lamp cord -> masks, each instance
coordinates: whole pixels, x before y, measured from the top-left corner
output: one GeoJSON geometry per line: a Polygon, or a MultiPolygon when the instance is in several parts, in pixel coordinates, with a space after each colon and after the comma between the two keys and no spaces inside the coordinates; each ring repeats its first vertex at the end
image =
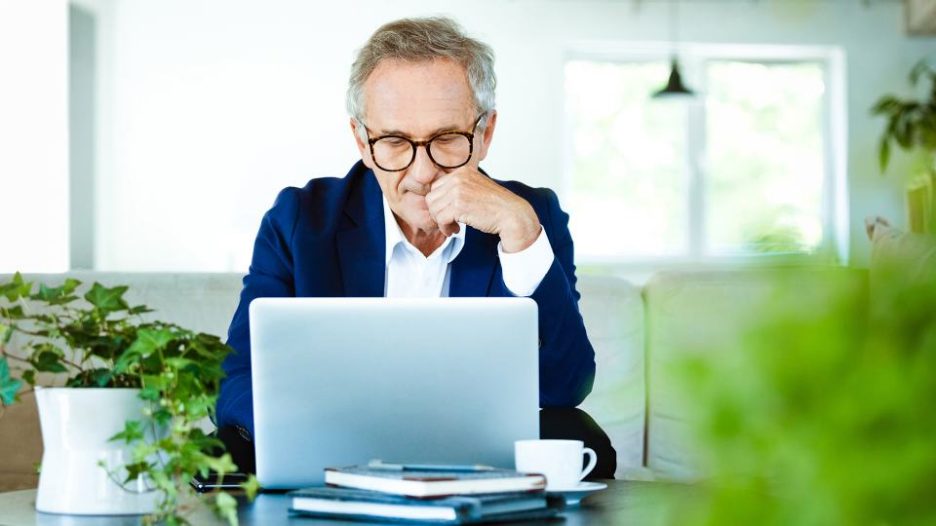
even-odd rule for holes
{"type": "Polygon", "coordinates": [[[675,60],[677,54],[678,44],[678,0],[669,0],[669,16],[671,52],[672,59],[675,60]]]}

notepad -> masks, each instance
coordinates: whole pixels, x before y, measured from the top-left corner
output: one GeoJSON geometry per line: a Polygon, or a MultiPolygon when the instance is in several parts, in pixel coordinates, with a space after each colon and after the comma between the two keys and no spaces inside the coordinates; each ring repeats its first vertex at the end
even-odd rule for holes
{"type": "Polygon", "coordinates": [[[339,468],[326,468],[324,480],[326,484],[421,498],[443,496],[532,491],[544,490],[546,486],[546,479],[542,474],[524,473],[502,469],[464,470],[450,470],[426,468],[422,469],[405,469],[397,470],[376,468],[364,465],[339,468]]]}
{"type": "Polygon", "coordinates": [[[540,492],[528,493],[504,493],[492,495],[454,496],[437,499],[420,499],[356,489],[327,487],[318,487],[295,491],[287,494],[292,497],[291,512],[315,517],[364,520],[389,520],[407,522],[428,522],[450,524],[462,524],[497,521],[543,519],[556,515],[563,507],[563,500],[540,492]]]}

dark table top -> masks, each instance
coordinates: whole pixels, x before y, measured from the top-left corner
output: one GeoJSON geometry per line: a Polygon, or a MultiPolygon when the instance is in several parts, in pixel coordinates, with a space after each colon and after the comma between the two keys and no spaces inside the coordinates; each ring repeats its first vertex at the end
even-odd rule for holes
{"type": "MultiPolygon", "coordinates": [[[[667,507],[662,505],[660,500],[685,491],[684,486],[654,482],[608,480],[608,489],[588,495],[579,506],[566,509],[553,523],[572,526],[587,525],[657,523],[667,507]]],[[[97,517],[53,515],[35,512],[35,489],[0,494],[0,526],[64,525],[85,526],[95,525],[108,526],[135,526],[142,523],[140,517],[97,517]]],[[[242,496],[238,497],[240,523],[245,526],[258,525],[324,525],[381,524],[319,519],[291,515],[287,512],[291,499],[284,494],[260,494],[251,504],[242,496]]],[[[213,516],[207,508],[195,509],[189,520],[194,524],[226,524],[213,516]]],[[[514,524],[532,524],[527,522],[514,524]]]]}
{"type": "MultiPolygon", "coordinates": [[[[678,490],[678,486],[654,482],[644,482],[613,480],[607,480],[608,488],[589,495],[576,507],[568,508],[556,519],[552,523],[571,526],[588,525],[629,524],[641,523],[660,512],[660,500],[678,490]]],[[[239,517],[243,525],[285,524],[290,525],[326,525],[347,526],[354,523],[336,520],[318,519],[288,515],[289,498],[281,494],[262,494],[252,503],[247,503],[240,499],[239,517]]],[[[501,524],[531,524],[530,522],[500,523],[501,524]]],[[[358,524],[382,524],[380,522],[358,524]]]]}

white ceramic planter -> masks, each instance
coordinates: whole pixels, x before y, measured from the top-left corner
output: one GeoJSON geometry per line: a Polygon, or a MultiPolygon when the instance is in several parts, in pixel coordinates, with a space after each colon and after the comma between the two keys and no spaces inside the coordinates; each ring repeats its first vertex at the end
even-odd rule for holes
{"type": "Polygon", "coordinates": [[[143,415],[144,402],[137,397],[139,390],[118,388],[36,388],[36,392],[44,450],[42,461],[36,504],[37,511],[49,513],[91,515],[131,515],[152,513],[156,508],[158,492],[147,491],[142,477],[122,488],[98,463],[102,461],[123,480],[125,473],[120,467],[132,461],[131,449],[121,441],[108,442],[109,438],[124,429],[126,420],[141,420],[143,415]]]}

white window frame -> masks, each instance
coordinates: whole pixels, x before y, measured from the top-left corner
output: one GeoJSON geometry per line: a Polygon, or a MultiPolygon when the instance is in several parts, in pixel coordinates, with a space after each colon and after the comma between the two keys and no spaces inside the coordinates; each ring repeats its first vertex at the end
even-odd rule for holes
{"type": "MultiPolygon", "coordinates": [[[[683,43],[677,46],[682,75],[688,85],[698,92],[704,93],[704,65],[713,60],[736,60],[763,63],[786,63],[817,62],[823,66],[825,81],[823,128],[824,167],[822,212],[823,240],[814,253],[782,253],[735,255],[713,255],[705,252],[704,239],[706,213],[703,188],[706,145],[704,98],[687,101],[688,111],[686,166],[689,184],[688,207],[688,254],[684,256],[628,257],[622,256],[577,256],[577,264],[594,267],[613,267],[627,271],[655,270],[693,266],[730,266],[734,265],[804,263],[847,264],[849,249],[846,130],[847,124],[845,80],[846,72],[845,53],[840,47],[824,46],[683,43]]],[[[632,43],[580,42],[568,47],[562,64],[575,60],[627,63],[670,61],[673,51],[673,44],[662,42],[632,43]]],[[[562,196],[571,196],[574,183],[574,142],[571,109],[565,103],[561,119],[563,132],[562,196]]],[[[660,78],[661,87],[665,82],[666,78],[660,78]]]]}

